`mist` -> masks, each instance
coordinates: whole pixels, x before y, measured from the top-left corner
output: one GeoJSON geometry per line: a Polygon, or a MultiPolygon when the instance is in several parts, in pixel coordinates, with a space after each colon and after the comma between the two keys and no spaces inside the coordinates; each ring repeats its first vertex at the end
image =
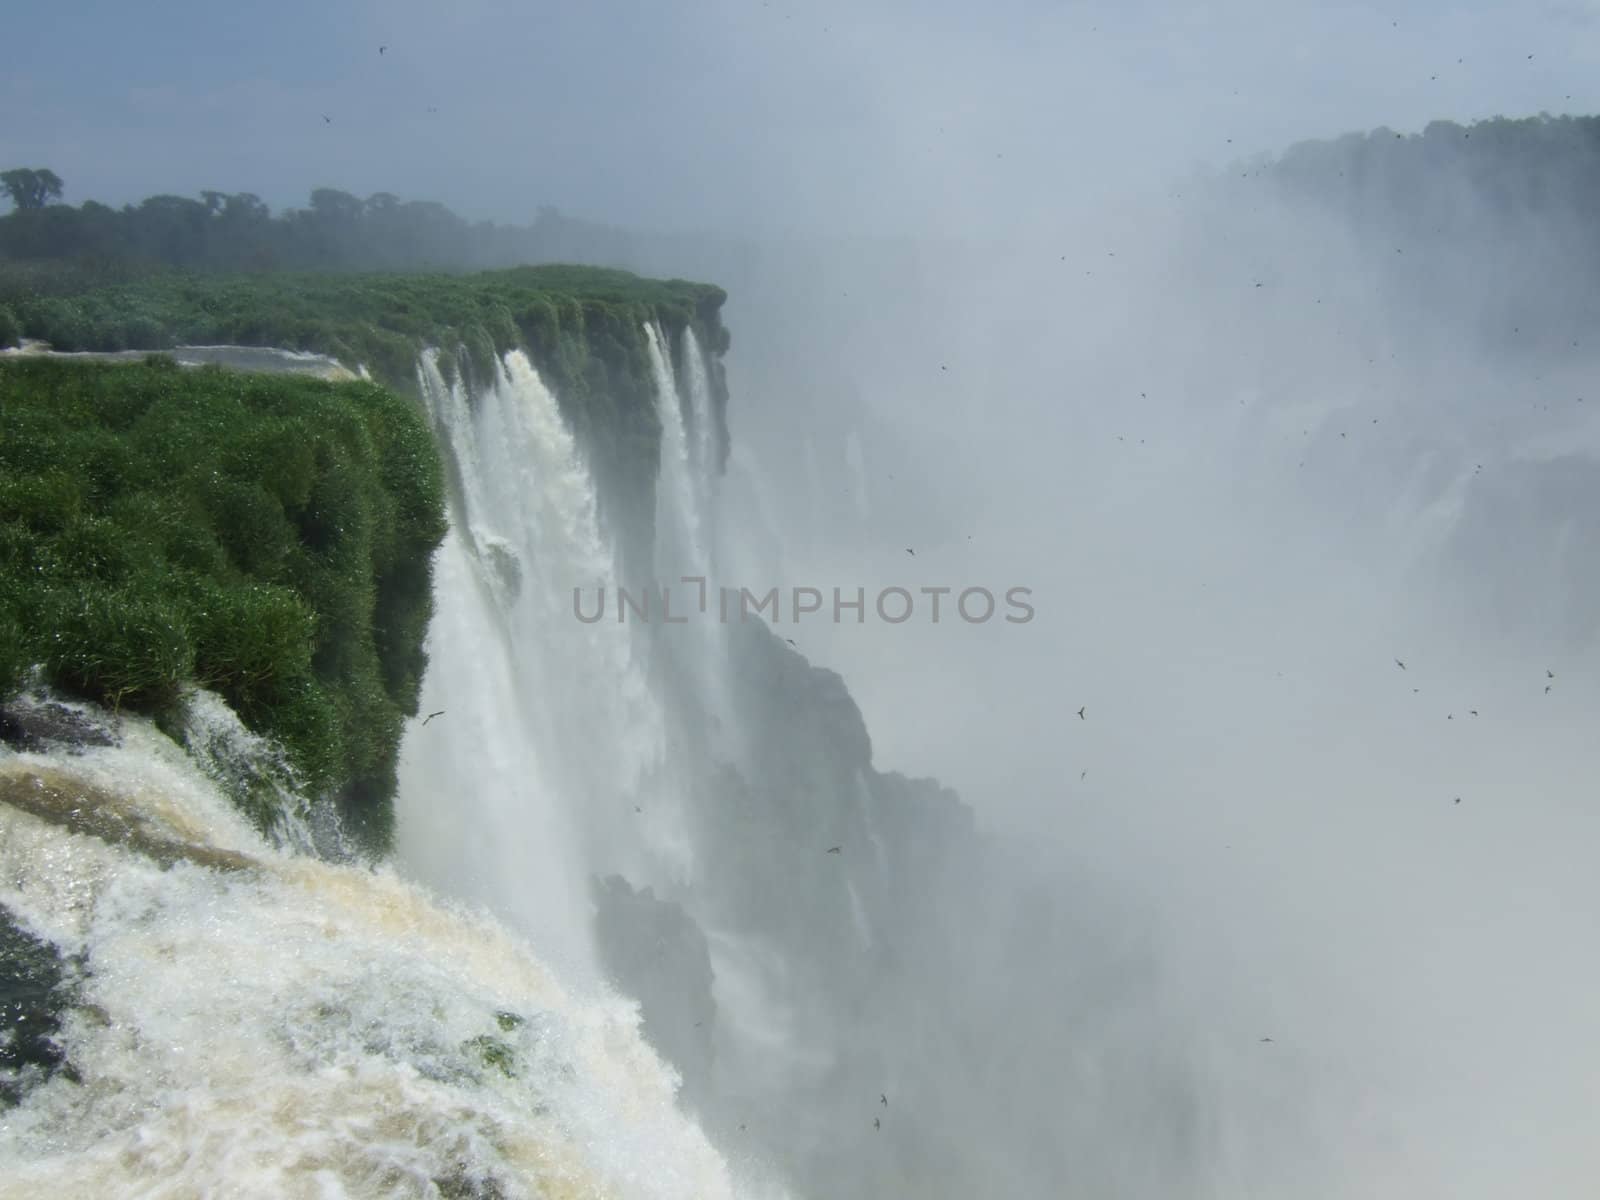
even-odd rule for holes
{"type": "MultiPolygon", "coordinates": [[[[714,1002],[746,1026],[697,1035],[714,1004],[667,969],[641,1001],[645,1037],[683,1076],[680,1101],[739,1172],[811,1195],[1321,1197],[1585,1196],[1600,1165],[1600,969],[1586,949],[1600,915],[1593,780],[1600,657],[1600,391],[1583,319],[1594,314],[1592,234],[1543,203],[1440,170],[1424,211],[1451,215],[1425,237],[1381,204],[1335,202],[1273,167],[1292,143],[1381,127],[1417,136],[1433,121],[1600,110],[1600,15],[1589,5],[1323,9],[1237,2],[1196,14],[1162,6],[646,6],[617,3],[533,15],[503,4],[360,6],[337,15],[185,12],[162,29],[117,10],[92,34],[34,13],[31,43],[59,72],[6,61],[4,160],[48,162],[80,200],[229,187],[287,206],[316,186],[427,197],[471,218],[526,224],[542,205],[629,232],[588,244],[591,259],[726,287],[730,448],[713,539],[720,583],[785,597],[773,633],[840,679],[859,708],[875,771],[952,788],[934,809],[911,797],[884,829],[939,828],[940,846],[901,845],[921,874],[851,863],[873,918],[806,907],[824,889],[761,896],[755,855],[758,839],[729,824],[682,848],[617,849],[618,814],[572,818],[589,859],[539,863],[552,894],[507,891],[525,861],[509,848],[495,875],[408,809],[403,867],[517,924],[545,957],[638,994],[646,949],[565,945],[586,873],[616,873],[602,923],[649,885],[689,915],[670,933],[722,974],[714,1002]],[[967,622],[953,606],[963,589],[1027,589],[1032,620],[967,622]],[[825,1002],[796,981],[791,1014],[749,979],[839,975],[825,1002]],[[890,587],[913,594],[911,620],[883,620],[872,599],[890,587]],[[833,620],[832,592],[861,588],[866,612],[833,620]],[[789,620],[794,588],[826,596],[822,613],[789,620]],[[807,961],[732,973],[761,950],[807,961]],[[923,588],[951,588],[936,623],[923,588]],[[835,938],[855,920],[870,954],[835,938]]],[[[769,681],[802,668],[727,632],[738,697],[779,697],[742,715],[744,787],[810,712],[769,681]]],[[[698,733],[692,754],[650,783],[712,826],[733,807],[698,733]]],[[[796,794],[827,790],[818,753],[796,754],[796,794]]],[[[662,646],[669,676],[703,651],[662,646]]],[[[795,839],[832,840],[790,809],[795,839]]]]}
{"type": "Polygon", "coordinates": [[[1560,214],[1445,175],[1426,198],[1449,231],[1425,240],[1387,214],[1317,203],[1247,163],[1214,172],[1174,172],[1163,191],[1135,187],[1063,231],[764,250],[734,291],[732,510],[753,524],[729,554],[759,587],[905,588],[919,598],[912,621],[811,616],[781,626],[809,658],[841,672],[863,709],[878,768],[937,776],[971,804],[1013,871],[1044,890],[948,921],[943,935],[964,951],[957,974],[995,972],[981,998],[995,1055],[1019,1043],[1061,1072],[973,1087],[961,1125],[989,1144],[1019,1144],[1026,1114],[1049,1113],[1060,1141],[1009,1186],[1042,1195],[1049,1179],[1091,1180],[1085,1195],[1580,1195],[1594,1169],[1596,1042],[1586,1014],[1600,978],[1577,949],[1600,909],[1586,856],[1598,823],[1581,784],[1592,762],[1595,648],[1593,351],[1579,334],[1590,305],[1588,238],[1560,214]],[[1033,622],[967,624],[948,610],[961,588],[1032,588],[1033,622]],[[1000,931],[1044,910],[1055,936],[986,958],[1000,931]],[[951,587],[942,623],[933,623],[924,587],[951,587]]]}
{"type": "MultiPolygon", "coordinates": [[[[1164,1061],[1110,1073],[1130,1088],[1171,1097],[1178,1071],[1207,1122],[1166,1194],[1416,1195],[1579,1194],[1594,1162],[1592,1087],[1597,1051],[1585,1014],[1596,972],[1576,953],[1599,900],[1584,861],[1597,822],[1582,793],[1594,696],[1593,578],[1585,567],[1595,475],[1582,450],[1593,430],[1579,405],[1588,352],[1520,357],[1485,349],[1472,318],[1506,277],[1461,271],[1449,306],[1406,295],[1359,237],[1315,212],[1228,189],[1199,217],[1147,208],[1056,255],[1003,244],[937,259],[953,296],[912,308],[887,298],[860,358],[827,355],[801,453],[779,433],[759,469],[771,515],[788,585],[1032,587],[1037,619],[1024,625],[827,620],[785,628],[810,656],[842,672],[863,708],[879,767],[933,774],[956,788],[1007,845],[1019,845],[1081,923],[1065,954],[1073,972],[1097,972],[1131,925],[1148,937],[1145,986],[1115,1004],[1122,1020],[1086,1030],[1069,1002],[1034,1052],[1118,1062],[1159,1042],[1164,1061]]],[[[1056,967],[1025,955],[997,965],[996,1026],[1056,967]]],[[[1136,1147],[1157,1158],[1149,1128],[1113,1120],[1088,1155],[1101,1166],[1136,1147]]],[[[734,444],[761,455],[760,415],[735,409],[734,444]]],[[[836,283],[872,296],[872,282],[842,266],[836,283]]],[[[1024,1109],[1071,1104],[1048,1089],[1019,1102],[1024,1109]]],[[[1111,1169],[1114,1194],[1138,1194],[1125,1169],[1111,1169]]],[[[980,924],[951,940],[994,936],[980,924]]],[[[758,388],[733,372],[736,396],[758,388]]]]}

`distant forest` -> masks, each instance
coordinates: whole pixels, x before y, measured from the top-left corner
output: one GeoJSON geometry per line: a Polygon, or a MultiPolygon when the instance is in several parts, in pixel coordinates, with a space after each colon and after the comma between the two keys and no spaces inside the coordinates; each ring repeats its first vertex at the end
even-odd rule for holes
{"type": "Polygon", "coordinates": [[[1485,222],[1517,222],[1524,218],[1584,224],[1592,244],[1600,211],[1600,117],[1542,116],[1521,119],[1493,118],[1464,126],[1448,121],[1433,121],[1419,134],[1403,135],[1388,129],[1296,144],[1267,164],[1266,171],[1289,193],[1339,209],[1360,224],[1381,224],[1395,230],[1425,233],[1456,231],[1485,222]]]}
{"type": "MultiPolygon", "coordinates": [[[[58,203],[64,182],[48,169],[0,170],[0,190],[11,198],[13,210],[0,218],[0,292],[58,293],[165,269],[206,272],[329,271],[462,271],[554,261],[647,270],[663,239],[570,218],[546,206],[527,226],[468,221],[435,202],[407,200],[382,192],[363,198],[327,187],[312,191],[307,207],[274,212],[255,194],[204,191],[196,198],[162,194],[118,210],[91,200],[75,207],[58,203]]],[[[1600,249],[1600,117],[1542,116],[1522,119],[1494,118],[1466,125],[1436,120],[1418,134],[1403,135],[1388,129],[1299,144],[1253,164],[1252,176],[1273,182],[1283,193],[1349,219],[1356,228],[1457,254],[1506,239],[1560,242],[1563,253],[1587,260],[1600,249]]]]}
{"type": "Polygon", "coordinates": [[[1600,315],[1600,117],[1542,116],[1522,119],[1493,118],[1465,126],[1447,121],[1431,122],[1420,134],[1402,135],[1388,129],[1298,144],[1259,168],[1283,196],[1328,214],[1354,233],[1384,284],[1375,294],[1433,316],[1437,325],[1465,330],[1482,345],[1506,354],[1541,357],[1593,352],[1600,315]]]}
{"type": "Polygon", "coordinates": [[[541,208],[533,224],[522,226],[466,221],[438,203],[404,200],[385,192],[362,198],[329,187],[313,190],[308,207],[274,213],[254,194],[203,191],[198,199],[164,194],[118,209],[90,200],[76,207],[47,201],[61,193],[62,181],[49,170],[15,169],[0,173],[0,187],[12,198],[13,210],[0,218],[0,258],[13,282],[24,273],[40,291],[51,291],[120,280],[162,269],[208,272],[326,271],[468,271],[515,264],[563,261],[620,267],[633,257],[633,238],[624,231],[567,218],[551,208],[541,208]],[[53,268],[48,271],[25,271],[27,265],[53,268]]]}

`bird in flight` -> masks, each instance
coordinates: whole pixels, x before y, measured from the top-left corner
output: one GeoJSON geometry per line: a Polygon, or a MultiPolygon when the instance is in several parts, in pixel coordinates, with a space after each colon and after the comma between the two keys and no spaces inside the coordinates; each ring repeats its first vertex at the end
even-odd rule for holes
{"type": "Polygon", "coordinates": [[[444,715],[444,710],[440,710],[429,714],[425,717],[422,723],[424,726],[430,721],[436,717],[444,715]]]}
{"type": "Polygon", "coordinates": [[[1551,679],[1555,678],[1553,672],[1547,668],[1547,678],[1551,679]]]}
{"type": "Polygon", "coordinates": [[[888,1103],[887,1099],[886,1094],[880,1094],[880,1103],[886,1108],[888,1103]]]}
{"type": "Polygon", "coordinates": [[[1454,798],[1454,804],[1459,805],[1461,802],[1461,798],[1458,796],[1454,798]]]}
{"type": "Polygon", "coordinates": [[[386,52],[387,46],[385,45],[381,45],[378,49],[379,54],[382,55],[386,52]]]}
{"type": "Polygon", "coordinates": [[[879,1118],[875,1117],[874,1120],[874,1126],[875,1130],[881,1130],[881,1123],[879,1118]]]}
{"type": "Polygon", "coordinates": [[[1397,658],[1394,661],[1399,668],[1403,670],[1407,669],[1403,661],[1402,661],[1397,658]]]}
{"type": "Polygon", "coordinates": [[[326,124],[331,124],[331,119],[332,118],[323,113],[322,118],[326,124]]]}
{"type": "Polygon", "coordinates": [[[791,646],[797,646],[796,642],[791,638],[787,638],[783,639],[791,646]]]}
{"type": "Polygon", "coordinates": [[[1085,713],[1086,706],[1082,706],[1077,712],[1078,717],[1079,716],[1081,720],[1086,720],[1085,713]]]}
{"type": "Polygon", "coordinates": [[[843,848],[839,846],[835,846],[828,849],[825,853],[832,854],[840,854],[843,848]]]}
{"type": "Polygon", "coordinates": [[[1262,1037],[1259,1041],[1264,1044],[1272,1043],[1274,1040],[1270,1037],[1262,1037]]]}
{"type": "Polygon", "coordinates": [[[915,557],[915,553],[914,549],[910,548],[906,548],[906,553],[910,556],[915,557]]]}

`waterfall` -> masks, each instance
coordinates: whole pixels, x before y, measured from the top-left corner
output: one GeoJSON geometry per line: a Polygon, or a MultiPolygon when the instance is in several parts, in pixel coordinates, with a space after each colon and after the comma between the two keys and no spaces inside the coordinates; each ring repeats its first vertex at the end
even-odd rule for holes
{"type": "MultiPolygon", "coordinates": [[[[59,948],[75,998],[59,1033],[69,1064],[0,1118],[0,1197],[225,1194],[259,1196],[598,1196],[682,1200],[735,1195],[728,1169],[674,1103],[675,1077],[640,1039],[633,1005],[610,997],[579,998],[503,924],[442,905],[391,871],[337,865],[278,849],[256,834],[197,762],[144,719],[113,718],[74,706],[83,743],[6,756],[0,764],[0,918],[59,948]]],[[[220,700],[197,695],[213,727],[220,700]]],[[[455,793],[432,798],[443,806],[467,802],[455,793]]],[[[459,823],[493,817],[480,808],[459,823]]]]}
{"type": "Polygon", "coordinates": [[[448,534],[436,562],[436,614],[427,639],[430,664],[423,686],[422,712],[443,714],[410,730],[401,755],[398,858],[418,878],[494,908],[532,936],[541,952],[584,979],[595,979],[589,892],[592,872],[620,867],[675,876],[689,870],[680,819],[662,807],[672,793],[657,780],[664,738],[662,714],[637,661],[636,629],[608,620],[585,624],[574,615],[573,590],[616,592],[617,563],[599,525],[594,484],[552,393],[522,351],[505,354],[488,386],[474,397],[462,380],[446,381],[432,350],[418,364],[421,389],[455,477],[448,534]],[[652,819],[636,818],[648,800],[652,819]]]}
{"type": "MultiPolygon", "coordinates": [[[[721,579],[714,557],[715,451],[716,441],[709,379],[703,355],[691,330],[685,329],[681,347],[688,394],[688,422],[663,332],[651,323],[645,329],[662,433],[656,504],[656,572],[658,582],[672,598],[673,619],[688,618],[677,626],[661,620],[653,628],[656,638],[707,720],[701,730],[717,756],[730,761],[742,753],[736,713],[728,691],[730,656],[723,616],[721,579]]],[[[730,618],[737,621],[737,591],[728,598],[730,618]]]]}
{"type": "Polygon", "coordinates": [[[698,481],[700,455],[692,444],[663,334],[654,324],[644,326],[662,430],[657,497],[657,573],[662,582],[672,582],[679,573],[709,576],[710,560],[703,531],[703,490],[698,481]]]}
{"type": "Polygon", "coordinates": [[[698,516],[706,546],[715,546],[719,469],[717,450],[718,444],[715,413],[707,361],[692,328],[686,326],[682,336],[681,356],[687,381],[690,453],[698,516]]]}

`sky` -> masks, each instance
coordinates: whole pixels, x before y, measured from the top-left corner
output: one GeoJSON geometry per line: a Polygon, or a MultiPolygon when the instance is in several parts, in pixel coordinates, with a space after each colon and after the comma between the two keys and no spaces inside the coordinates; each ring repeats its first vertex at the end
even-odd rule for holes
{"type": "Polygon", "coordinates": [[[6,0],[0,7],[0,165],[50,167],[67,182],[66,200],[126,203],[157,192],[254,191],[275,207],[301,205],[314,186],[441,201],[467,217],[521,223],[547,203],[577,216],[640,228],[732,232],[951,232],[1049,225],[1122,185],[1149,185],[1312,138],[1381,126],[1414,132],[1431,120],[1600,110],[1600,4],[1321,4],[1235,0],[1205,4],[990,2],[703,0],[673,4],[621,0],[535,5],[499,0],[227,6],[193,0],[142,5],[83,0],[48,6],[6,0]]]}

